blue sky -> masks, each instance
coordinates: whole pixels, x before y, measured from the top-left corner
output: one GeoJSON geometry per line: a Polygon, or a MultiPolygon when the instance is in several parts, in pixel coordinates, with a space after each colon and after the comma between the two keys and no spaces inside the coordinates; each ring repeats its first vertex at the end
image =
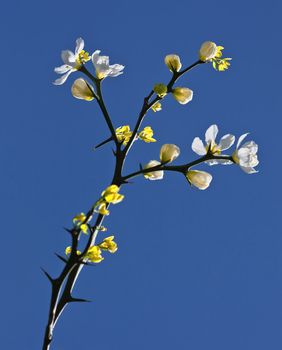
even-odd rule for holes
{"type": "Polygon", "coordinates": [[[164,181],[150,182],[138,177],[132,185],[123,188],[126,199],[113,209],[105,223],[110,234],[115,234],[120,249],[95,267],[83,270],[74,294],[94,301],[86,305],[71,305],[63,315],[55,331],[54,350],[74,349],[80,346],[103,350],[136,349],[250,350],[281,349],[282,330],[282,264],[280,159],[281,117],[281,54],[280,22],[281,4],[277,1],[198,2],[184,1],[109,1],[105,4],[97,1],[76,2],[63,0],[59,2],[11,2],[3,5],[0,24],[2,32],[2,119],[0,134],[2,166],[0,188],[2,223],[2,328],[1,343],[4,349],[40,349],[47,316],[50,288],[40,269],[42,265],[55,277],[63,267],[53,253],[62,253],[70,241],[61,227],[70,225],[72,216],[81,211],[86,211],[111,179],[114,161],[110,145],[94,152],[92,147],[109,135],[96,104],[76,100],[71,96],[70,88],[74,75],[61,87],[52,86],[52,81],[57,77],[52,68],[61,64],[60,51],[68,48],[73,50],[76,38],[82,36],[90,53],[98,49],[111,58],[111,62],[124,64],[126,68],[122,76],[104,81],[104,96],[115,125],[134,124],[144,97],[156,82],[168,82],[170,75],[163,62],[164,56],[170,53],[179,53],[184,65],[194,63],[201,42],[211,40],[225,47],[225,55],[233,58],[231,69],[224,73],[215,72],[210,65],[201,65],[178,83],[195,91],[193,101],[185,106],[179,105],[169,96],[164,103],[162,113],[149,113],[144,125],[152,125],[158,142],[153,144],[136,143],[129,156],[125,172],[137,170],[138,164],[157,158],[162,143],[176,143],[181,149],[180,164],[196,158],[190,147],[194,136],[202,136],[209,125],[217,123],[221,136],[229,132],[239,136],[247,131],[259,145],[259,174],[246,175],[237,166],[204,168],[213,174],[212,186],[206,191],[193,190],[177,173],[166,174],[164,181]]]}

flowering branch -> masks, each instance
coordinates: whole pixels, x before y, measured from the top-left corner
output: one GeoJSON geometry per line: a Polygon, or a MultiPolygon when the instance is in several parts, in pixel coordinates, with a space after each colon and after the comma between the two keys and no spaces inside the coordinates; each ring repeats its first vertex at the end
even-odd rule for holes
{"type": "MultiPolygon", "coordinates": [[[[164,95],[160,94],[155,97],[151,102],[149,102],[152,97],[155,93],[155,92],[156,91],[152,90],[147,97],[145,97],[144,101],[135,126],[130,139],[123,151],[125,155],[127,154],[133,143],[135,139],[139,129],[146,114],[150,108],[165,97],[165,93],[164,95]]],[[[171,79],[167,85],[167,93],[171,93],[173,91],[172,88],[175,82],[183,75],[201,63],[203,63],[199,60],[189,66],[181,72],[173,71],[173,75],[171,79]]]]}
{"type": "Polygon", "coordinates": [[[65,230],[71,235],[71,246],[66,248],[66,258],[56,254],[59,259],[65,264],[58,278],[53,278],[43,269],[52,287],[48,319],[43,342],[43,350],[49,350],[53,337],[53,330],[60,316],[68,304],[74,302],[86,302],[87,300],[73,296],[72,291],[83,267],[103,261],[102,250],[113,254],[118,248],[113,236],[105,237],[102,242],[97,243],[98,232],[107,230],[102,224],[106,216],[110,214],[109,209],[110,204],[116,204],[122,201],[124,197],[119,191],[123,184],[127,184],[129,179],[142,175],[149,180],[161,180],[165,171],[173,171],[183,173],[190,184],[202,190],[208,188],[212,179],[211,173],[190,169],[200,163],[217,164],[238,164],[245,172],[250,174],[257,171],[253,168],[258,165],[257,152],[258,148],[254,141],[250,141],[239,147],[247,134],[242,135],[238,141],[236,149],[231,155],[221,154],[235,143],[235,136],[229,134],[225,135],[216,143],[218,129],[216,125],[210,125],[205,134],[205,144],[198,136],[193,140],[192,147],[193,151],[202,157],[191,162],[180,165],[167,165],[176,159],[180,153],[179,147],[173,144],[164,144],[160,150],[160,161],[152,160],[139,170],[124,176],[122,172],[127,155],[135,141],[139,139],[147,143],[154,142],[152,127],[148,126],[140,131],[140,127],[147,113],[151,109],[155,112],[161,111],[161,100],[168,94],[172,94],[176,101],[184,105],[191,101],[193,97],[193,91],[184,87],[173,87],[179,78],[193,68],[203,63],[211,63],[216,70],[224,72],[230,65],[230,58],[222,58],[223,47],[211,42],[206,42],[200,47],[199,60],[181,71],[182,64],[178,55],[173,54],[165,56],[165,63],[173,75],[167,85],[160,83],[155,85],[144,101],[133,130],[127,125],[121,126],[115,129],[103,99],[101,85],[103,80],[107,77],[115,77],[123,73],[124,66],[119,64],[109,65],[109,57],[100,55],[100,51],[96,50],[91,56],[83,50],[84,46],[84,40],[80,38],[76,40],[76,48],[74,53],[68,50],[62,51],[63,66],[55,68],[55,72],[63,76],[54,81],[54,85],[62,85],[67,79],[71,73],[78,71],[86,75],[94,85],[94,87],[82,78],[77,79],[72,86],[71,90],[74,97],[88,101],[96,100],[100,108],[106,123],[112,136],[95,147],[97,148],[110,141],[114,141],[116,146],[114,153],[115,159],[115,167],[111,184],[102,192],[100,197],[85,214],[81,213],[73,218],[73,227],[65,230]],[[91,60],[94,65],[96,76],[92,75],[84,65],[91,60]],[[82,251],[77,250],[83,237],[88,237],[82,251]],[[90,223],[95,215],[97,215],[94,225],[90,223]]]}
{"type": "Polygon", "coordinates": [[[130,179],[140,175],[151,173],[155,171],[172,171],[179,172],[185,175],[189,170],[190,168],[194,166],[210,160],[228,160],[232,162],[233,163],[235,163],[231,156],[216,156],[208,154],[194,161],[182,165],[168,166],[162,163],[159,164],[148,168],[141,169],[138,171],[129,174],[123,177],[122,180],[125,183],[130,179]]]}

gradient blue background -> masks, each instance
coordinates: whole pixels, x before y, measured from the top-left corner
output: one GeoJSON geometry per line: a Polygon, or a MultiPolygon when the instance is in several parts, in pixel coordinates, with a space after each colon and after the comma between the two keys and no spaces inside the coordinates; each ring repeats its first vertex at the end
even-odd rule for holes
{"type": "Polygon", "coordinates": [[[198,48],[203,41],[212,40],[225,46],[225,55],[233,58],[231,69],[224,73],[215,72],[210,65],[203,65],[184,77],[178,84],[194,89],[194,100],[186,106],[179,105],[169,96],[164,103],[162,112],[148,115],[144,125],[151,125],[159,142],[155,144],[136,143],[129,157],[125,172],[133,171],[138,168],[138,163],[157,158],[161,143],[177,143],[182,151],[178,164],[195,158],[190,145],[195,136],[202,136],[209,125],[217,122],[221,135],[230,132],[238,136],[250,130],[250,138],[259,144],[259,174],[247,176],[236,166],[207,168],[215,176],[211,186],[206,192],[191,188],[179,174],[169,172],[163,181],[150,182],[138,177],[132,185],[122,188],[127,200],[112,209],[112,215],[105,221],[109,234],[114,233],[120,248],[116,255],[107,255],[102,264],[84,270],[75,291],[76,296],[92,299],[92,304],[71,305],[64,314],[55,331],[54,350],[86,348],[104,350],[182,349],[209,350],[280,350],[282,337],[282,307],[281,166],[281,6],[279,1],[220,1],[215,2],[169,1],[65,1],[17,1],[2,5],[0,26],[2,34],[0,153],[2,166],[0,183],[1,219],[1,349],[40,349],[46,320],[50,293],[49,283],[41,273],[40,265],[56,276],[63,266],[52,253],[62,253],[70,240],[61,227],[70,225],[73,215],[88,208],[111,179],[114,162],[109,145],[94,153],[93,146],[109,135],[97,105],[74,99],[70,92],[71,82],[80,75],[72,75],[64,86],[58,87],[51,85],[56,76],[52,68],[61,64],[60,51],[67,48],[74,50],[75,38],[82,36],[89,52],[100,49],[111,58],[111,62],[124,64],[126,68],[122,76],[104,81],[104,95],[115,125],[133,124],[145,96],[156,82],[167,82],[170,75],[162,60],[167,53],[178,53],[185,65],[193,63],[197,57],[198,48]]]}

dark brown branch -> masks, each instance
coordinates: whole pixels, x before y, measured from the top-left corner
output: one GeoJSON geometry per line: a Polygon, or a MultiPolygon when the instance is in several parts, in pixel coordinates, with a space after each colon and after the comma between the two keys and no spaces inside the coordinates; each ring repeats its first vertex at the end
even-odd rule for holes
{"type": "Polygon", "coordinates": [[[173,166],[163,165],[165,164],[160,164],[150,168],[145,169],[141,168],[140,170],[127,175],[122,178],[123,182],[126,182],[127,180],[142,174],[144,174],[156,171],[172,171],[179,172],[185,174],[191,167],[209,160],[220,159],[220,160],[224,159],[232,161],[234,164],[234,162],[231,156],[216,156],[208,154],[196,160],[186,164],[173,166]]]}

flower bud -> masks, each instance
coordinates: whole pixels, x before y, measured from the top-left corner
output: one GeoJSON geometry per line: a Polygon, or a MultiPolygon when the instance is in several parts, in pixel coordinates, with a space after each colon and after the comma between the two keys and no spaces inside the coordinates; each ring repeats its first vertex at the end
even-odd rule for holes
{"type": "Polygon", "coordinates": [[[193,96],[193,91],[188,88],[182,87],[176,87],[176,88],[172,90],[173,96],[180,104],[186,104],[192,100],[193,96]]]}
{"type": "Polygon", "coordinates": [[[85,256],[90,262],[96,263],[100,263],[104,259],[101,254],[101,250],[100,247],[96,246],[93,246],[89,248],[85,256]]]}
{"type": "MultiPolygon", "coordinates": [[[[165,173],[161,170],[156,170],[158,171],[147,172],[149,173],[144,173],[144,177],[147,179],[152,180],[159,180],[163,179],[163,174],[165,173]]],[[[154,167],[161,164],[160,162],[155,160],[152,160],[144,166],[144,169],[148,169],[149,168],[154,167]]]]}
{"type": "Polygon", "coordinates": [[[153,91],[160,97],[164,97],[167,93],[167,86],[161,83],[157,84],[155,84],[153,88],[153,91]]]}
{"type": "Polygon", "coordinates": [[[157,112],[162,110],[162,106],[160,102],[156,102],[151,108],[154,112],[157,112]]]}
{"type": "Polygon", "coordinates": [[[105,250],[111,253],[115,253],[116,252],[118,248],[116,242],[114,242],[114,236],[110,236],[106,238],[104,238],[103,242],[98,245],[100,249],[105,250]]]}
{"type": "Polygon", "coordinates": [[[84,80],[85,79],[80,78],[78,79],[76,79],[72,86],[71,91],[73,96],[78,99],[82,99],[88,101],[90,101],[94,99],[93,87],[84,80]]]}
{"type": "Polygon", "coordinates": [[[200,49],[199,52],[199,56],[200,60],[204,62],[208,61],[212,59],[216,56],[217,52],[217,45],[214,43],[210,41],[207,41],[202,44],[200,49]]]}
{"type": "Polygon", "coordinates": [[[190,170],[186,173],[186,177],[190,184],[195,186],[196,187],[201,190],[204,190],[208,188],[212,179],[212,175],[208,173],[203,171],[194,170],[190,170]]]}
{"type": "Polygon", "coordinates": [[[181,61],[179,56],[174,54],[170,54],[165,57],[165,63],[171,72],[177,72],[181,69],[182,65],[181,61]]]}
{"type": "Polygon", "coordinates": [[[179,156],[180,152],[180,148],[177,146],[173,144],[165,144],[161,147],[160,154],[160,159],[162,163],[171,162],[179,156]]]}

